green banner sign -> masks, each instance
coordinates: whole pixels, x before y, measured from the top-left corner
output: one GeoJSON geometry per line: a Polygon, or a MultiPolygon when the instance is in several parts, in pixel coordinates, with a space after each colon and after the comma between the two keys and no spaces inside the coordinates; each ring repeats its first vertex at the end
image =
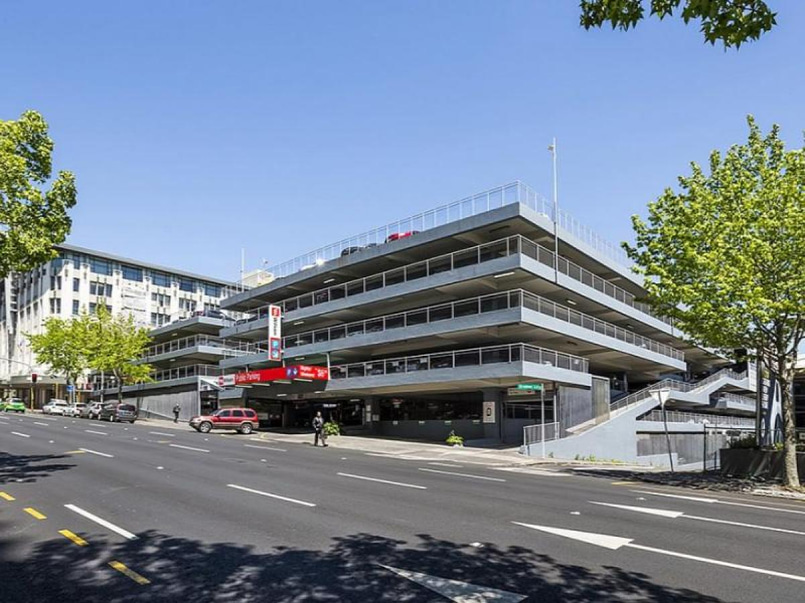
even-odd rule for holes
{"type": "Polygon", "coordinates": [[[526,383],[522,384],[518,384],[517,389],[521,390],[540,391],[543,389],[543,385],[540,383],[526,383]]]}

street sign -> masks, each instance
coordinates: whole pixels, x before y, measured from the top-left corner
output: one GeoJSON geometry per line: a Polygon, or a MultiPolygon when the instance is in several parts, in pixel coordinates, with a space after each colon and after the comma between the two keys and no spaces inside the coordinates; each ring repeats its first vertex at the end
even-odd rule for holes
{"type": "Polygon", "coordinates": [[[278,361],[282,361],[282,335],[281,331],[282,321],[282,310],[280,306],[270,304],[269,309],[268,337],[269,345],[269,360],[278,361]]]}
{"type": "Polygon", "coordinates": [[[520,390],[535,391],[540,391],[543,389],[543,385],[540,383],[523,383],[521,384],[517,384],[516,389],[520,390]]]}
{"type": "Polygon", "coordinates": [[[66,387],[66,391],[69,393],[72,393],[75,389],[74,385],[70,384],[69,383],[66,387]]]}

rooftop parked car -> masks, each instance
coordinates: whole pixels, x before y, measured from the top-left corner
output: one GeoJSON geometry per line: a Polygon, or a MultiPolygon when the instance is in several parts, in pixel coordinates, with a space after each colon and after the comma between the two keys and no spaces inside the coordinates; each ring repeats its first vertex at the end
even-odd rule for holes
{"type": "Polygon", "coordinates": [[[43,406],[42,411],[45,414],[52,414],[65,415],[65,412],[69,405],[66,400],[60,399],[51,399],[48,403],[43,406]]]}
{"type": "Polygon", "coordinates": [[[25,413],[25,406],[22,400],[18,398],[12,398],[8,400],[0,403],[0,409],[6,412],[10,412],[25,413]]]}
{"type": "Polygon", "coordinates": [[[420,232],[421,231],[414,230],[410,231],[400,232],[395,233],[391,233],[386,239],[386,243],[390,242],[409,237],[420,232]]]}
{"type": "Polygon", "coordinates": [[[193,416],[190,421],[190,426],[202,433],[207,433],[214,429],[217,430],[236,430],[243,434],[250,434],[258,424],[259,420],[256,413],[253,409],[243,408],[218,409],[209,415],[193,416]]]}
{"type": "Polygon", "coordinates": [[[121,403],[107,403],[102,406],[99,412],[98,420],[107,420],[111,422],[119,422],[126,421],[132,423],[134,423],[137,418],[137,410],[135,406],[131,404],[121,403]]]}

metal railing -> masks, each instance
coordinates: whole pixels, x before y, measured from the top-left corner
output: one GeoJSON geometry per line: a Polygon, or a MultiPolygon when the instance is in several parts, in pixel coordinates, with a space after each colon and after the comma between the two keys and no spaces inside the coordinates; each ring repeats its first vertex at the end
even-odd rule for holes
{"type": "Polygon", "coordinates": [[[613,402],[610,405],[610,412],[618,411],[643,401],[647,399],[660,390],[667,389],[685,392],[693,392],[723,378],[731,378],[737,380],[741,380],[746,377],[746,373],[737,373],[729,368],[725,368],[699,381],[691,383],[667,378],[613,402]]]}
{"type": "MultiPolygon", "coordinates": [[[[475,265],[520,253],[554,269],[554,252],[547,248],[520,235],[516,235],[507,238],[464,249],[343,283],[323,288],[278,302],[284,313],[362,294],[371,291],[471,265],[475,265]]],[[[616,300],[670,325],[672,320],[656,312],[647,304],[637,301],[635,295],[560,256],[558,268],[559,272],[616,300]]],[[[251,318],[239,321],[237,325],[267,318],[269,305],[257,309],[251,318]]]]}
{"type": "MultiPolygon", "coordinates": [[[[362,249],[387,243],[392,235],[403,233],[421,232],[508,205],[520,203],[554,220],[554,203],[541,197],[532,189],[519,180],[477,194],[380,227],[304,254],[285,262],[270,267],[267,271],[278,279],[337,258],[344,254],[357,252],[362,249]]],[[[629,258],[620,247],[605,239],[561,209],[559,213],[559,224],[563,229],[609,258],[626,267],[632,266],[629,258]]]]}
{"type": "Polygon", "coordinates": [[[200,346],[210,347],[219,349],[223,355],[237,355],[239,352],[236,347],[225,339],[219,337],[207,335],[193,335],[153,345],[149,347],[141,360],[147,361],[160,355],[174,352],[193,347],[200,346]]]}
{"type": "Polygon", "coordinates": [[[544,431],[542,424],[527,425],[523,427],[523,442],[524,446],[528,446],[532,444],[556,440],[560,437],[560,426],[558,422],[544,423],[544,431]],[[544,440],[543,439],[544,432],[544,440]]]}
{"type": "Polygon", "coordinates": [[[588,361],[582,358],[525,344],[511,344],[463,350],[440,352],[429,354],[376,360],[364,362],[330,366],[330,378],[335,380],[340,379],[405,373],[432,370],[517,362],[528,362],[547,365],[585,373],[589,370],[588,361]]]}
{"type": "MultiPolygon", "coordinates": [[[[755,423],[754,419],[741,417],[708,414],[666,410],[667,422],[685,423],[706,424],[713,426],[733,427],[753,427],[755,423]]],[[[663,414],[661,410],[655,409],[638,419],[639,421],[663,422],[663,414]]]]}
{"type": "Polygon", "coordinates": [[[187,366],[174,368],[154,372],[151,376],[154,381],[158,382],[197,376],[219,376],[223,374],[223,369],[215,365],[191,365],[187,366]]]}
{"type": "Polygon", "coordinates": [[[729,402],[743,406],[750,410],[754,410],[757,405],[756,399],[751,397],[727,392],[723,392],[718,395],[718,401],[724,401],[729,402]]]}
{"type": "Polygon", "coordinates": [[[503,310],[522,307],[612,338],[682,361],[684,360],[684,353],[664,344],[588,315],[521,289],[486,295],[412,310],[305,332],[284,337],[285,349],[349,338],[355,336],[482,314],[503,310]]]}

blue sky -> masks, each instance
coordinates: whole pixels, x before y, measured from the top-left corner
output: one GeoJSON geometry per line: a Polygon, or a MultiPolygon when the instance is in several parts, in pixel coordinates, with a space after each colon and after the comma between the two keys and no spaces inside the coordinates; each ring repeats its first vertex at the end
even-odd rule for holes
{"type": "Polygon", "coordinates": [[[548,197],[551,193],[549,143],[553,135],[560,141],[560,205],[615,242],[631,237],[629,218],[712,150],[746,139],[745,115],[752,112],[765,128],[778,121],[789,144],[799,144],[805,124],[802,34],[805,30],[805,2],[772,0],[780,25],[771,33],[737,52],[704,45],[695,24],[647,22],[629,33],[580,30],[576,0],[316,0],[191,2],[48,2],[4,3],[0,44],[0,119],[11,119],[28,107],[44,113],[56,143],[56,167],[76,172],[80,196],[69,242],[224,278],[236,278],[243,246],[251,268],[265,258],[272,264],[357,233],[518,178],[548,197]]]}

